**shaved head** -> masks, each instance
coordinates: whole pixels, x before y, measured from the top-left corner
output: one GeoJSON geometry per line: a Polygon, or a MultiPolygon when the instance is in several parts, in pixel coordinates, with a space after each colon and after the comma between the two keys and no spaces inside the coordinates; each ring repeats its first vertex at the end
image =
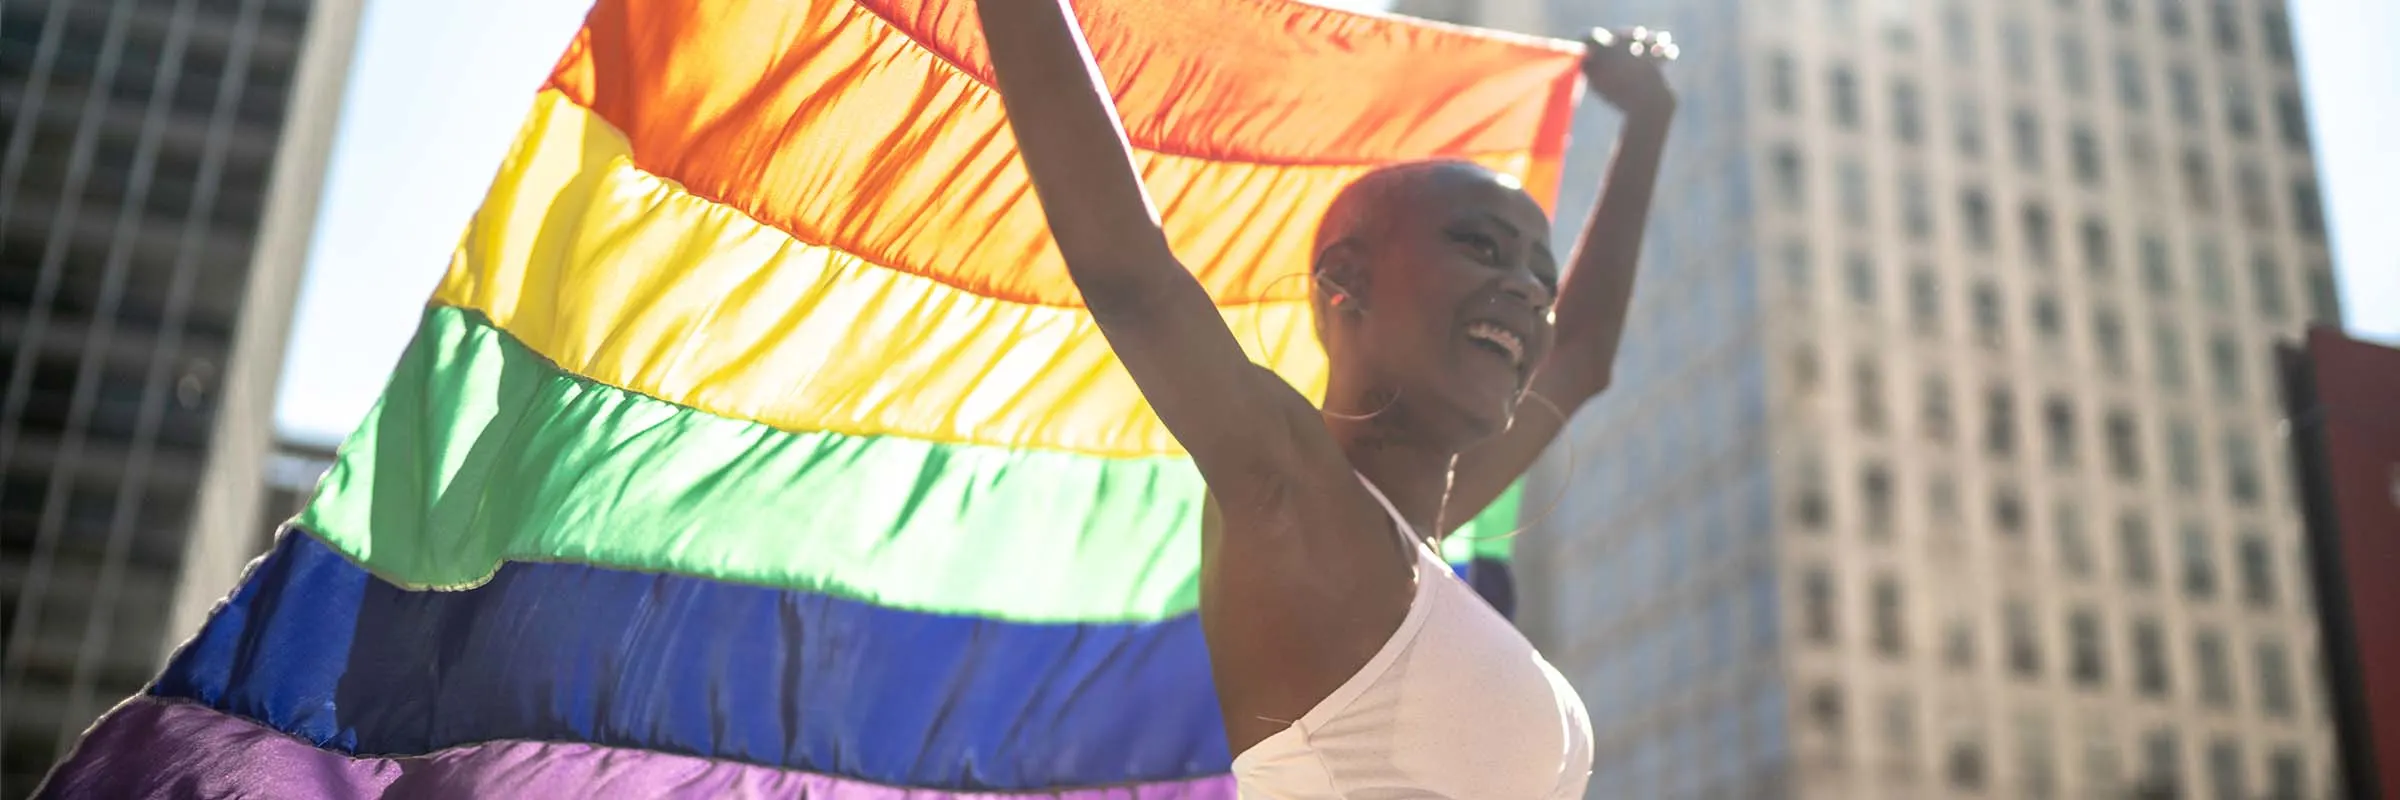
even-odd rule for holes
{"type": "Polygon", "coordinates": [[[1327,250],[1347,242],[1372,243],[1386,238],[1382,229],[1397,219],[1396,206],[1446,188],[1473,185],[1498,185],[1522,190],[1517,178],[1466,160],[1435,160],[1402,163],[1381,167],[1357,179],[1338,194],[1319,223],[1312,251],[1312,271],[1324,269],[1327,250]]]}

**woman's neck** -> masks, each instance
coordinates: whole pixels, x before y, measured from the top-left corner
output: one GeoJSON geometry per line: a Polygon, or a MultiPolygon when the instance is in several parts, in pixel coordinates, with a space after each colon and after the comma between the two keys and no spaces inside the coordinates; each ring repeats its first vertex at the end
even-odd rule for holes
{"type": "Polygon", "coordinates": [[[1449,491],[1456,451],[1429,445],[1396,433],[1397,424],[1380,418],[1357,420],[1326,416],[1326,424],[1352,466],[1381,492],[1420,537],[1438,536],[1441,513],[1449,491]]]}

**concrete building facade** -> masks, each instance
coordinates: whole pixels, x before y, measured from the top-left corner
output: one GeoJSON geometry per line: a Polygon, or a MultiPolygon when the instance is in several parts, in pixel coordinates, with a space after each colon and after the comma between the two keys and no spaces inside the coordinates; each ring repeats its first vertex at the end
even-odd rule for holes
{"type": "MultiPolygon", "coordinates": [[[[2299,514],[2273,374],[2273,344],[2339,316],[2289,23],[2281,0],[1501,0],[1425,2],[1395,10],[1568,37],[1599,24],[1647,23],[1674,30],[1685,49],[1670,73],[1684,101],[1657,202],[1616,388],[1582,414],[1527,496],[1539,524],[1520,544],[1523,626],[1585,693],[1601,738],[1592,797],[2320,798],[2337,796],[2299,514]]],[[[1570,236],[1593,200],[1614,116],[1590,102],[1569,163],[1559,236],[1570,236]]]]}
{"type": "Polygon", "coordinates": [[[6,139],[0,177],[0,471],[0,797],[22,796],[94,717],[150,680],[166,648],[190,634],[199,614],[177,621],[178,592],[220,596],[257,548],[256,521],[277,373],[357,21],[357,0],[25,0],[0,7],[0,116],[6,139]]]}

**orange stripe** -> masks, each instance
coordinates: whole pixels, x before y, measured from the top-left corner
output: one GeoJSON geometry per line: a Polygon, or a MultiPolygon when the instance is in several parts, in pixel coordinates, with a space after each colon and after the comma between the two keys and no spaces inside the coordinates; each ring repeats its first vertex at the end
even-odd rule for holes
{"type": "MultiPolygon", "coordinates": [[[[628,134],[636,165],[800,238],[992,298],[1039,305],[1081,307],[1015,153],[999,100],[983,78],[981,39],[965,2],[855,4],[851,2],[603,0],[552,78],[552,86],[628,134]]],[[[1340,187],[1323,177],[1351,169],[1293,168],[1298,163],[1354,165],[1438,157],[1471,157],[1517,174],[1546,202],[1554,191],[1566,120],[1577,88],[1574,50],[1538,40],[1500,38],[1271,0],[1200,4],[1087,0],[1078,4],[1107,75],[1122,82],[1120,104],[1176,251],[1222,305],[1305,297],[1305,282],[1274,280],[1305,267],[1316,218],[1340,187]]]]}

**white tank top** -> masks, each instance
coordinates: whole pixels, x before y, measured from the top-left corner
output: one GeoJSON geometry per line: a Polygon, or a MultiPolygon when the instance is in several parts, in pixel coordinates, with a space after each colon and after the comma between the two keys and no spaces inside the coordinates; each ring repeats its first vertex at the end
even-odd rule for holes
{"type": "Polygon", "coordinates": [[[1368,489],[1386,509],[1417,559],[1417,588],[1404,620],[1369,662],[1295,723],[1240,754],[1231,765],[1242,800],[1580,798],[1590,774],[1592,733],[1584,705],[1567,682],[1506,619],[1491,607],[1410,529],[1387,498],[1370,483],[1368,489]]]}

